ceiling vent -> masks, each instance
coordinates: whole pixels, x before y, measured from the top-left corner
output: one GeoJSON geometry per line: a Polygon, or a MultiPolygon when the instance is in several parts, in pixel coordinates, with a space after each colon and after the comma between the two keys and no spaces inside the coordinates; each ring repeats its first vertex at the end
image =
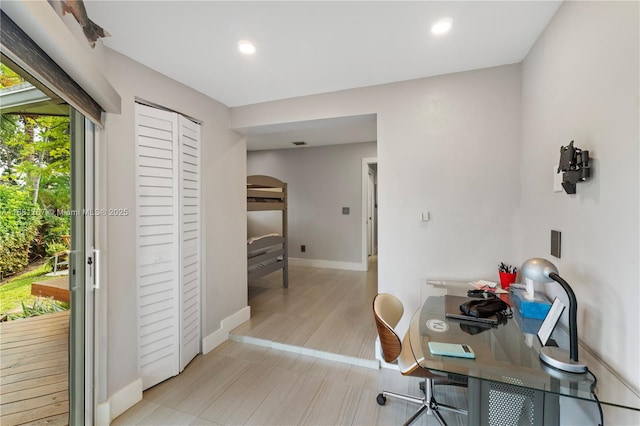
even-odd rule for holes
{"type": "Polygon", "coordinates": [[[291,143],[297,146],[302,146],[306,145],[306,142],[302,141],[296,141],[291,143]]]}

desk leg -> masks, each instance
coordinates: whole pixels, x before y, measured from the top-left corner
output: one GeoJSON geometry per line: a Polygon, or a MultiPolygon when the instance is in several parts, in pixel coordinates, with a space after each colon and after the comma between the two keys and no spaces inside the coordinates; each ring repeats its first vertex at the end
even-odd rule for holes
{"type": "Polygon", "coordinates": [[[468,380],[468,425],[491,425],[500,424],[542,426],[559,424],[559,399],[557,395],[518,386],[472,378],[468,380]]]}
{"type": "Polygon", "coordinates": [[[481,407],[482,403],[482,380],[476,378],[468,377],[468,391],[467,395],[468,405],[468,411],[467,424],[470,426],[488,424],[482,422],[482,411],[481,407]]]}
{"type": "Polygon", "coordinates": [[[560,425],[560,406],[559,402],[560,398],[558,394],[546,393],[544,395],[544,425],[560,425]]]}

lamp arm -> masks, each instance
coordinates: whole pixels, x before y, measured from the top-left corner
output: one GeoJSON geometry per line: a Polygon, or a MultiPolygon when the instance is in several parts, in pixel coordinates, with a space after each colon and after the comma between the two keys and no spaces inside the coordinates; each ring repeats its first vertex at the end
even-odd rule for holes
{"type": "Polygon", "coordinates": [[[574,293],[569,284],[556,273],[554,272],[549,273],[549,277],[561,285],[567,294],[569,299],[569,323],[570,345],[570,358],[574,361],[578,362],[578,347],[577,324],[577,301],[574,293]]]}

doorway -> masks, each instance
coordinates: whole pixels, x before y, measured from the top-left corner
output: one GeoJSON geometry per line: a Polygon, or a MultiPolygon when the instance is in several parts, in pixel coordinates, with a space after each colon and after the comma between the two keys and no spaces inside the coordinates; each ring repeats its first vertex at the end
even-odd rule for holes
{"type": "Polygon", "coordinates": [[[368,256],[377,256],[377,163],[373,164],[369,164],[368,179],[368,190],[367,199],[368,209],[367,213],[368,217],[368,233],[367,237],[368,241],[368,256]]]}
{"type": "Polygon", "coordinates": [[[371,264],[372,257],[376,257],[377,262],[378,248],[378,197],[377,193],[378,171],[377,157],[362,158],[362,251],[362,265],[364,270],[368,271],[371,264]]]}

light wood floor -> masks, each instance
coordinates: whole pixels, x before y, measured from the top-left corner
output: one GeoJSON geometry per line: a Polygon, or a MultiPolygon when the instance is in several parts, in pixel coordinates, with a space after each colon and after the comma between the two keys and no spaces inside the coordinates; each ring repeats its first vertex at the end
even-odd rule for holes
{"type": "MultiPolygon", "coordinates": [[[[376,395],[383,389],[419,396],[418,380],[401,376],[398,371],[387,369],[374,369],[283,350],[229,340],[209,353],[197,356],[181,374],[144,392],[143,400],[114,421],[113,425],[187,425],[191,424],[232,425],[400,425],[418,409],[415,405],[389,398],[385,406],[376,404],[376,395]]],[[[374,359],[375,326],[371,311],[371,303],[377,291],[377,272],[374,265],[370,273],[311,268],[290,267],[289,289],[281,289],[281,276],[276,273],[250,284],[249,290],[252,319],[232,332],[236,336],[245,336],[368,360],[374,359]]],[[[463,407],[467,404],[464,391],[454,387],[437,387],[436,396],[440,402],[463,407]]],[[[449,424],[464,424],[467,419],[444,412],[449,424]]],[[[417,425],[437,425],[435,418],[423,416],[417,425]]]]}
{"type": "Polygon", "coordinates": [[[0,424],[5,426],[29,423],[34,424],[63,425],[68,424],[68,357],[69,311],[0,323],[0,424]]]}
{"type": "Polygon", "coordinates": [[[276,272],[249,283],[249,304],[251,308],[251,319],[231,332],[232,339],[243,341],[240,336],[255,338],[297,347],[371,361],[375,361],[374,346],[377,334],[372,315],[372,301],[377,292],[377,258],[371,257],[369,272],[346,271],[306,267],[290,267],[289,278],[290,286],[286,289],[282,288],[281,272],[276,272]]]}

